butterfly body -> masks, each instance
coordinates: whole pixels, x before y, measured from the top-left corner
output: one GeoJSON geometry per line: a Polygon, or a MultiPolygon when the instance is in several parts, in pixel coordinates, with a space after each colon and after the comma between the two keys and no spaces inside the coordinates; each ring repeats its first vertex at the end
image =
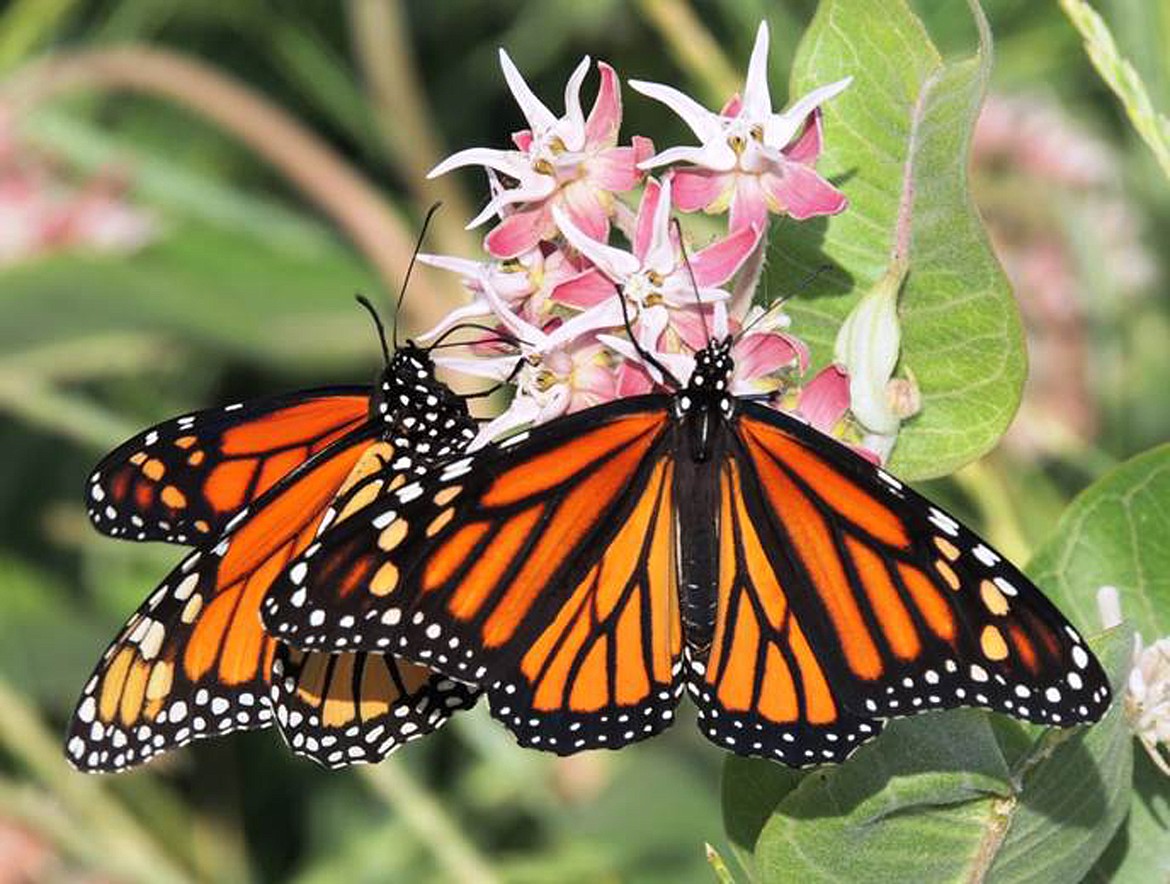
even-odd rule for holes
{"type": "Polygon", "coordinates": [[[263,606],[266,623],[281,638],[300,647],[388,648],[471,683],[486,685],[493,713],[526,745],[563,753],[625,745],[668,727],[684,691],[697,704],[703,734],[729,750],[804,765],[843,759],[892,717],[954,706],[979,706],[1058,726],[1097,719],[1110,702],[1107,679],[1078,634],[1025,577],[971,532],[890,475],[791,416],[730,393],[730,340],[700,350],[688,385],[676,392],[623,399],[570,415],[448,463],[420,483],[383,495],[361,519],[322,535],[320,545],[280,579],[263,606]]]}

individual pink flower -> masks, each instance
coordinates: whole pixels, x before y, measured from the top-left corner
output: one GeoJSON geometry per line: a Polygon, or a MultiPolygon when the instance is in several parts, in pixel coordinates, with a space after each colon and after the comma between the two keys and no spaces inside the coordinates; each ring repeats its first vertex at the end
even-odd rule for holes
{"type": "Polygon", "coordinates": [[[597,331],[621,326],[620,304],[614,297],[566,320],[557,319],[540,328],[517,315],[496,291],[486,274],[478,282],[498,324],[519,342],[514,352],[498,356],[436,357],[435,362],[449,369],[474,376],[514,384],[515,394],[508,408],[482,428],[472,446],[476,447],[526,425],[539,424],[568,412],[614,398],[613,375],[609,368],[611,361],[596,338],[597,331]]]}
{"type": "Polygon", "coordinates": [[[552,317],[550,299],[558,286],[578,279],[590,270],[563,249],[553,248],[550,243],[545,242],[513,259],[483,262],[443,255],[418,254],[418,262],[459,274],[465,287],[472,295],[472,302],[451,311],[434,327],[419,337],[421,341],[432,340],[461,323],[489,318],[495,313],[491,301],[485,293],[482,279],[486,277],[497,297],[505,302],[519,316],[536,325],[541,325],[552,317]]]}
{"type": "Polygon", "coordinates": [[[587,119],[580,103],[580,88],[591,62],[587,55],[572,74],[565,88],[565,115],[558,118],[535,96],[503,48],[498,52],[506,80],[530,127],[512,136],[518,151],[475,148],[459,151],[435,167],[427,177],[434,177],[460,167],[479,164],[515,180],[515,186],[500,189],[467,227],[472,228],[499,214],[504,220],[485,238],[485,248],[496,258],[510,258],[523,254],[557,233],[550,211],[557,206],[594,239],[607,239],[615,193],[633,189],[643,177],[637,165],[654,151],[650,140],[636,136],[630,147],[617,147],[622,110],[617,76],[611,66],[598,61],[600,80],[598,95],[587,119]]]}
{"type": "Polygon", "coordinates": [[[635,90],[672,108],[702,142],[698,147],[672,147],[642,162],[641,168],[650,169],[678,162],[689,164],[676,170],[675,205],[682,211],[704,210],[717,213],[730,210],[730,229],[765,225],[768,212],[789,215],[798,220],[841,212],[847,204],[846,197],[812,168],[821,152],[821,104],[843,91],[851,83],[851,77],[812,91],[782,113],[774,113],[767,79],[768,27],[761,22],[752,54],[742,99],[735,97],[718,113],[710,111],[679,90],[663,84],[630,80],[629,85],[635,90]]]}
{"type": "Polygon", "coordinates": [[[730,296],[721,286],[733,277],[759,243],[761,232],[757,227],[742,228],[685,257],[670,215],[670,178],[662,182],[648,179],[638,214],[631,252],[599,242],[577,227],[569,216],[554,207],[554,216],[565,240],[595,266],[597,272],[560,285],[552,296],[559,302],[578,308],[586,308],[614,298],[615,287],[622,294],[643,347],[657,349],[661,336],[682,309],[726,300],[730,296]]]}

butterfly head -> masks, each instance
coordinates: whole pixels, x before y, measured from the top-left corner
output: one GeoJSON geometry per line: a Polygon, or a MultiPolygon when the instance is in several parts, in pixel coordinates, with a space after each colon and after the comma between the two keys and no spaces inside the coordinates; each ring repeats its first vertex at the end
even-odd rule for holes
{"type": "Polygon", "coordinates": [[[687,385],[688,393],[713,393],[728,396],[731,378],[734,368],[734,363],[731,353],[733,339],[729,336],[719,340],[713,340],[696,353],[694,368],[687,385]]]}
{"type": "Polygon", "coordinates": [[[371,419],[386,425],[386,432],[396,437],[440,438],[445,439],[471,439],[475,434],[476,426],[470,415],[464,399],[436,377],[434,363],[428,351],[408,340],[395,351],[380,374],[371,403],[371,419]]]}

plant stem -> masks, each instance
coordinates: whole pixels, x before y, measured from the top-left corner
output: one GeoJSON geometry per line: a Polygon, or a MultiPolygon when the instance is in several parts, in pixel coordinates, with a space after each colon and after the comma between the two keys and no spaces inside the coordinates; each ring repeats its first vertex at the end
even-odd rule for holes
{"type": "Polygon", "coordinates": [[[428,181],[426,175],[446,154],[441,138],[432,126],[424,90],[417,74],[405,23],[403,4],[394,0],[351,0],[348,4],[351,35],[357,59],[361,66],[379,134],[390,153],[400,167],[405,181],[420,205],[438,200],[444,202],[444,210],[437,214],[433,222],[436,242],[443,251],[454,254],[475,252],[479,247],[474,237],[464,230],[463,223],[474,215],[454,176],[444,176],[428,181]]]}
{"type": "MultiPolygon", "coordinates": [[[[226,76],[201,61],[170,50],[131,45],[118,48],[61,53],[27,65],[11,77],[0,92],[4,101],[20,110],[66,92],[130,90],[169,99],[206,118],[253,149],[255,153],[285,175],[312,202],[333,219],[374,266],[389,291],[399,288],[414,245],[406,224],[368,180],[344,161],[331,147],[278,106],[234,78],[226,76]]],[[[458,302],[457,288],[439,290],[421,275],[414,284],[420,291],[407,301],[410,325],[422,327],[434,324],[458,302]]]]}
{"type": "Polygon", "coordinates": [[[708,99],[717,105],[721,105],[730,96],[742,88],[742,77],[691,7],[683,0],[640,0],[639,6],[643,16],[657,31],[681,68],[698,83],[708,99]]]}
{"type": "Polygon", "coordinates": [[[500,880],[487,860],[461,832],[458,825],[428,791],[415,781],[400,760],[394,759],[383,764],[361,767],[361,773],[371,787],[402,819],[422,842],[428,845],[436,860],[444,866],[451,879],[466,884],[495,884],[500,880]]]}
{"type": "Polygon", "coordinates": [[[0,411],[7,411],[22,418],[32,425],[38,426],[98,449],[108,449],[134,434],[137,428],[92,402],[60,391],[51,385],[22,372],[11,371],[0,374],[0,411]]]}
{"type": "Polygon", "coordinates": [[[1031,548],[1011,500],[1011,496],[997,471],[985,459],[969,464],[953,474],[954,480],[972,497],[982,514],[989,540],[1010,559],[1019,562],[1027,561],[1030,556],[1031,548]]]}

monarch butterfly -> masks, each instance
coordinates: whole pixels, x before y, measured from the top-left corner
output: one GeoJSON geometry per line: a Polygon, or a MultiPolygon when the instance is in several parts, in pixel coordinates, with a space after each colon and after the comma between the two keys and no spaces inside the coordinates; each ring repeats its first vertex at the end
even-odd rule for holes
{"type": "Polygon", "coordinates": [[[100,463],[88,482],[89,514],[98,529],[115,536],[198,544],[130,619],[102,657],[77,706],[66,737],[66,756],[82,771],[121,770],[197,738],[269,725],[273,715],[293,751],[328,766],[379,760],[403,742],[436,729],[457,709],[474,705],[478,692],[434,671],[382,653],[303,653],[282,647],[262,631],[258,604],[278,573],[330,519],[343,524],[378,488],[364,479],[375,473],[394,488],[425,475],[431,463],[464,449],[476,431],[464,400],[435,378],[429,353],[410,343],[390,354],[382,335],[386,366],[377,385],[312,390],[198,413],[158,425],[123,444],[100,463]],[[360,482],[364,490],[338,511],[328,504],[360,482]]]}
{"type": "Polygon", "coordinates": [[[428,476],[383,495],[362,514],[326,533],[287,568],[263,602],[265,623],[280,639],[305,648],[388,649],[487,688],[491,712],[525,745],[560,753],[625,745],[666,729],[684,692],[691,694],[704,735],[724,749],[799,766],[843,760],[894,716],[957,706],[993,708],[1025,719],[1063,726],[1098,720],[1111,700],[1107,677],[1079,634],[1020,572],[966,528],[883,470],[794,418],[727,391],[733,368],[730,337],[706,345],[686,386],[595,406],[447,462],[428,476]]]}

